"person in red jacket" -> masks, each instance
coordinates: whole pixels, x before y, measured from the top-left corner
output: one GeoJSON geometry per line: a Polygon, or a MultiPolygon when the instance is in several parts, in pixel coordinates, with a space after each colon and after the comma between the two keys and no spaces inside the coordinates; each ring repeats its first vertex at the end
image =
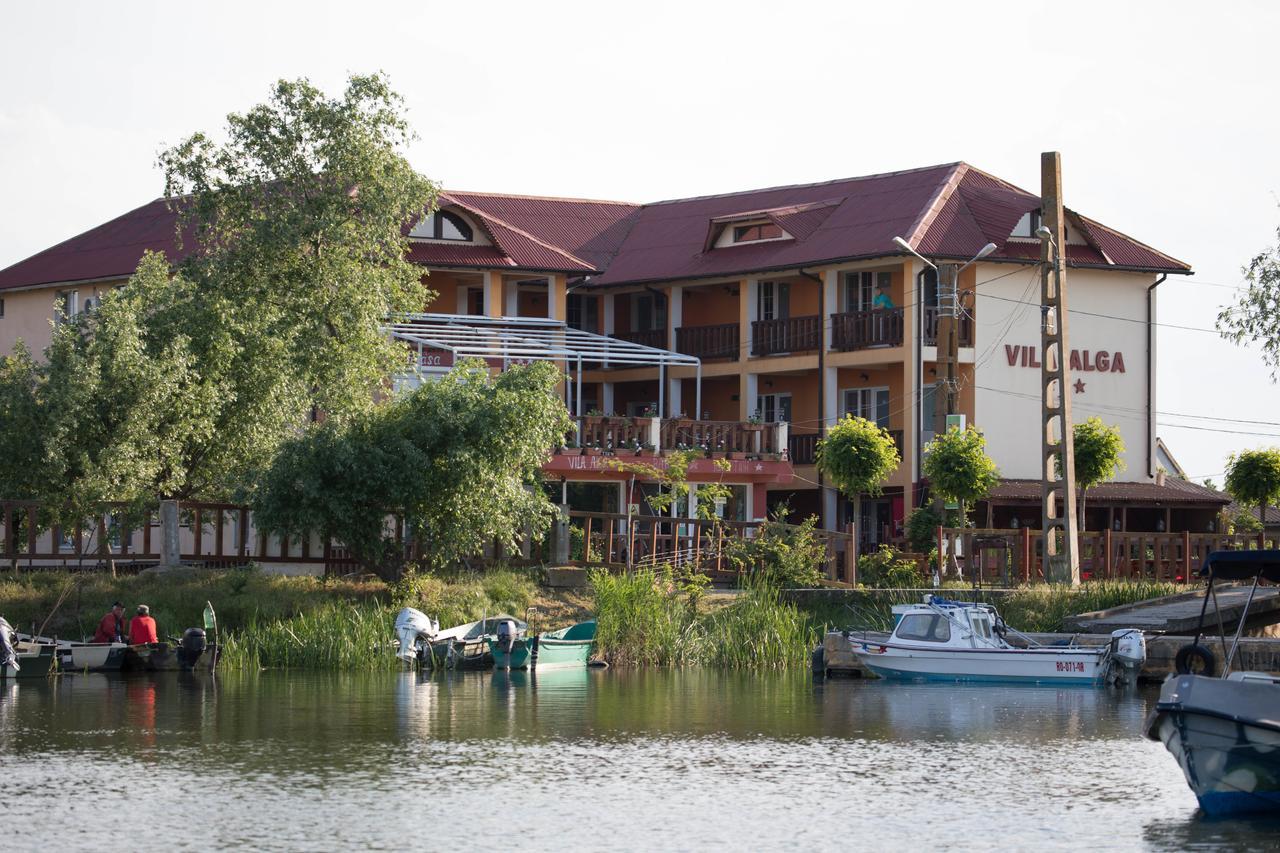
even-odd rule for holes
{"type": "Polygon", "coordinates": [[[93,643],[111,643],[124,641],[124,631],[123,604],[117,601],[113,603],[111,610],[103,616],[93,638],[93,643]]]}
{"type": "Polygon", "coordinates": [[[154,643],[158,641],[156,622],[149,614],[149,608],[145,605],[138,605],[137,614],[130,622],[130,644],[134,645],[154,643]]]}

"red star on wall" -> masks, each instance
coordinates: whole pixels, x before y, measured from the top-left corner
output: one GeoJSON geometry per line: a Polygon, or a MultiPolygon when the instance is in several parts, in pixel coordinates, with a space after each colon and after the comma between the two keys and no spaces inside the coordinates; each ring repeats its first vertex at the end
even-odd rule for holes
{"type": "Polygon", "coordinates": [[[1085,389],[1085,384],[1083,380],[1077,379],[1074,384],[1074,392],[1078,394],[1079,393],[1083,393],[1085,389]]]}

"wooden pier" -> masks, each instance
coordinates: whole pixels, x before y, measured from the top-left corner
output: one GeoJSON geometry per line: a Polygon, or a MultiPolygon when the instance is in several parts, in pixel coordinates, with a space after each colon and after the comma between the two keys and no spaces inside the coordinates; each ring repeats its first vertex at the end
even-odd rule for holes
{"type": "MultiPolygon", "coordinates": [[[[1147,633],[1193,635],[1199,623],[1206,593],[1203,588],[1185,593],[1148,600],[1069,617],[1064,620],[1064,629],[1075,632],[1110,635],[1111,631],[1126,628],[1138,628],[1147,633]]],[[[1221,626],[1212,598],[1204,615],[1204,632],[1217,635],[1223,627],[1232,635],[1250,597],[1252,584],[1221,584],[1214,587],[1218,611],[1221,615],[1221,626]]],[[[1246,630],[1252,632],[1280,623],[1280,587],[1266,586],[1257,589],[1250,604],[1246,630]]]]}

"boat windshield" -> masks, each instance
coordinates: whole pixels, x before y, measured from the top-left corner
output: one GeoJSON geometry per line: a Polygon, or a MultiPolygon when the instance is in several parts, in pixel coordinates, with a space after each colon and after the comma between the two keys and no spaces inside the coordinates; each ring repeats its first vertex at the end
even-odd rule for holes
{"type": "Polygon", "coordinates": [[[897,627],[896,635],[898,639],[932,642],[946,642],[950,640],[950,624],[946,617],[935,613],[919,613],[905,615],[897,627]]]}

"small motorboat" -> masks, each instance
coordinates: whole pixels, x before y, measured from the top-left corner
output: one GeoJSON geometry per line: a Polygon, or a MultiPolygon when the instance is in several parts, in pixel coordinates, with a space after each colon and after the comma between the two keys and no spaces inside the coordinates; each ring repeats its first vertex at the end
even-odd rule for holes
{"type": "Polygon", "coordinates": [[[4,618],[0,616],[0,678],[45,678],[53,668],[56,660],[53,643],[27,642],[20,641],[10,625],[4,618]]]}
{"type": "Polygon", "coordinates": [[[412,608],[403,608],[398,615],[395,624],[397,640],[397,656],[407,663],[414,663],[425,668],[466,669],[484,669],[494,665],[489,643],[490,638],[496,638],[499,624],[511,623],[517,636],[523,638],[527,631],[527,624],[505,613],[453,627],[442,631],[437,621],[412,608]]]}
{"type": "Polygon", "coordinates": [[[596,635],[596,622],[591,620],[555,631],[542,633],[532,637],[522,637],[517,634],[515,626],[499,622],[496,635],[489,640],[495,668],[506,670],[532,668],[545,669],[561,667],[583,667],[587,665],[596,635]]]}
{"type": "Polygon", "coordinates": [[[57,648],[60,669],[67,672],[104,672],[119,671],[124,663],[127,644],[121,643],[93,643],[58,641],[57,648]]]}
{"type": "Polygon", "coordinates": [[[1166,678],[1156,705],[1145,725],[1146,737],[1162,742],[1177,761],[1204,814],[1213,817],[1255,813],[1280,814],[1280,678],[1265,673],[1231,670],[1259,580],[1280,583],[1280,550],[1213,552],[1207,557],[1200,573],[1208,582],[1195,640],[1180,650],[1175,661],[1179,672],[1166,678]],[[1212,590],[1215,579],[1254,582],[1229,651],[1225,655],[1222,678],[1214,677],[1215,661],[1211,651],[1200,645],[1209,600],[1218,601],[1212,590]]]}
{"type": "Polygon", "coordinates": [[[1146,659],[1145,637],[1136,628],[1114,631],[1109,645],[1043,645],[1007,626],[992,605],[956,601],[929,594],[920,603],[893,606],[894,626],[890,633],[843,631],[864,667],[887,679],[921,680],[1099,684],[1110,676],[1132,675],[1146,659]],[[1024,645],[1014,646],[1006,638],[1014,635],[1024,645]]]}

